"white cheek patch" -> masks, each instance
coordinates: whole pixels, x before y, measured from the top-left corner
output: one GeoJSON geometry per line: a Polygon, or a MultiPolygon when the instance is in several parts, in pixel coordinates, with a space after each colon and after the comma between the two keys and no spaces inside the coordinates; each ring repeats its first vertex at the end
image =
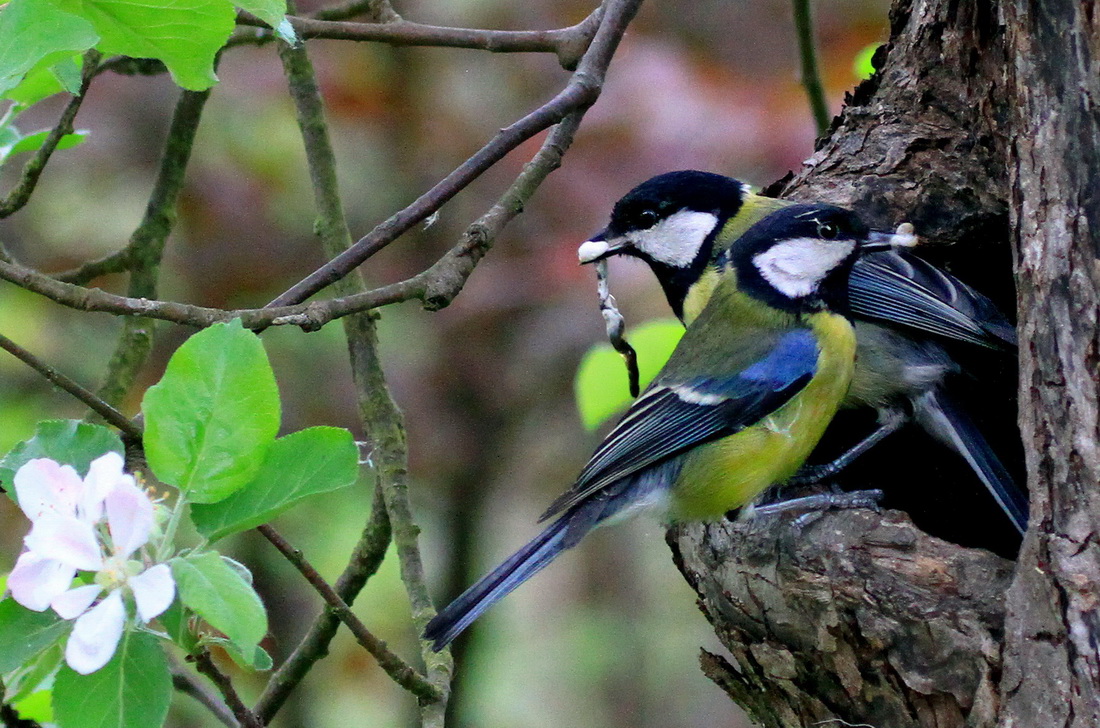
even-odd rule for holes
{"type": "Polygon", "coordinates": [[[752,261],[766,281],[783,294],[791,298],[800,298],[815,292],[823,279],[853,253],[855,246],[854,241],[827,241],[815,238],[799,238],[780,242],[754,257],[752,261]]]}
{"type": "Polygon", "coordinates": [[[686,210],[682,210],[660,221],[651,228],[630,234],[635,248],[655,260],[677,268],[686,268],[694,261],[705,240],[718,223],[718,217],[710,213],[686,210]]]}

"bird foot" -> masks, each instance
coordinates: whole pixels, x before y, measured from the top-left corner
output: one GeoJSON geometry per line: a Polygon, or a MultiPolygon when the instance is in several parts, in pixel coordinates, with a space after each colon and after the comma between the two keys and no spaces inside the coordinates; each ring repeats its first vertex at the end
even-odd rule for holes
{"type": "Polygon", "coordinates": [[[754,506],[746,515],[753,519],[764,516],[769,516],[792,511],[807,511],[795,519],[792,524],[798,531],[820,518],[826,511],[837,509],[867,508],[878,511],[880,502],[884,495],[882,490],[875,489],[835,493],[825,493],[799,497],[762,506],[754,506]]]}

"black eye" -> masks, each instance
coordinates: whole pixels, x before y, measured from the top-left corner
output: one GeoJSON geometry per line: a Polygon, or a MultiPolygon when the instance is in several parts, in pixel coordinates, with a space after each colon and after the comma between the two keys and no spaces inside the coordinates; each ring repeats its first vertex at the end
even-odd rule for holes
{"type": "Polygon", "coordinates": [[[839,233],[839,229],[836,224],[829,222],[818,222],[817,233],[820,238],[827,240],[835,239],[839,233]]]}
{"type": "Polygon", "coordinates": [[[639,229],[647,229],[653,227],[658,221],[659,217],[657,212],[652,209],[642,209],[637,215],[637,225],[639,229]]]}

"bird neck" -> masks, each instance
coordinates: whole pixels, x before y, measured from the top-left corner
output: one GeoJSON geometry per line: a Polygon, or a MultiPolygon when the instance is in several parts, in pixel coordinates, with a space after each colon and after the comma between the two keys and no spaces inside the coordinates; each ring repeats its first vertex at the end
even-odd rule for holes
{"type": "Polygon", "coordinates": [[[757,222],[774,212],[793,203],[787,201],[746,193],[736,213],[721,224],[704,247],[705,260],[697,259],[690,268],[657,270],[657,266],[653,266],[658,279],[673,311],[685,325],[690,324],[704,308],[722,277],[721,269],[726,263],[724,254],[735,241],[757,222]]]}

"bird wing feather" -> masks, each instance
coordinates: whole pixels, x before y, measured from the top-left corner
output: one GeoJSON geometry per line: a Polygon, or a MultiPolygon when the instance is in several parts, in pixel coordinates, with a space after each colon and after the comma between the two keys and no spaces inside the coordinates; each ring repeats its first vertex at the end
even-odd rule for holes
{"type": "Polygon", "coordinates": [[[571,489],[558,498],[541,517],[542,521],[573,507],[607,486],[707,442],[727,436],[758,422],[781,407],[805,386],[816,371],[818,348],[814,334],[807,328],[797,328],[781,334],[765,355],[731,375],[715,377],[667,378],[658,381],[639,397],[595,452],[571,489]]]}
{"type": "Polygon", "coordinates": [[[934,267],[916,256],[898,251],[867,254],[856,261],[849,279],[849,294],[852,313],[859,318],[905,326],[948,338],[999,349],[1016,346],[1015,329],[989,299],[953,276],[934,267]]]}

